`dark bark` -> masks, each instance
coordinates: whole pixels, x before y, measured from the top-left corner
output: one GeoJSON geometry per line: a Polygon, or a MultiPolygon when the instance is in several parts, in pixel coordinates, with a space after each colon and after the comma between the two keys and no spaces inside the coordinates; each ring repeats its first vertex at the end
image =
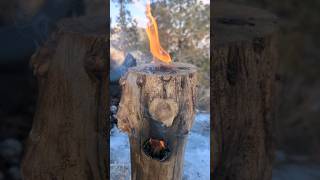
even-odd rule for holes
{"type": "Polygon", "coordinates": [[[34,73],[37,77],[39,85],[39,91],[37,107],[35,114],[33,126],[28,139],[25,153],[22,165],[22,175],[25,180],[50,180],[57,179],[80,180],[86,180],[90,179],[99,180],[108,179],[108,147],[109,137],[106,113],[108,109],[108,79],[106,30],[105,18],[101,17],[84,17],[80,19],[68,19],[59,23],[57,31],[53,35],[34,55],[31,62],[34,73]]]}
{"type": "Polygon", "coordinates": [[[277,55],[276,40],[277,30],[276,17],[269,13],[259,9],[225,3],[218,2],[214,4],[213,29],[213,45],[211,61],[211,94],[212,102],[211,106],[212,118],[212,134],[211,138],[212,146],[211,163],[215,165],[211,174],[213,179],[226,180],[271,180],[272,176],[272,169],[274,154],[274,147],[273,130],[272,125],[274,118],[275,76],[277,64],[277,55]]]}

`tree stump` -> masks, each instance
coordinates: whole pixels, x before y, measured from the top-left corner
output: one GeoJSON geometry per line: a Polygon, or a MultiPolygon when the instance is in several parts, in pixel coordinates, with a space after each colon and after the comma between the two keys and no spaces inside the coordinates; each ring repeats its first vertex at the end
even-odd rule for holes
{"type": "Polygon", "coordinates": [[[211,96],[212,127],[213,133],[211,139],[213,144],[211,158],[211,162],[214,166],[211,176],[215,179],[224,180],[271,180],[272,176],[272,167],[274,155],[274,147],[272,123],[274,119],[275,75],[277,64],[277,50],[276,46],[277,26],[277,18],[273,15],[265,11],[259,9],[227,3],[215,2],[213,6],[213,49],[211,63],[211,96]]]}
{"type": "Polygon", "coordinates": [[[109,76],[107,66],[107,57],[106,26],[104,17],[85,17],[78,19],[68,19],[64,20],[58,24],[57,30],[47,42],[33,56],[31,63],[35,75],[37,76],[39,88],[37,107],[34,118],[33,126],[29,136],[22,165],[22,171],[23,179],[28,180],[86,180],[90,179],[98,180],[109,179],[108,170],[108,150],[109,134],[107,130],[109,125],[106,120],[105,113],[109,111],[108,104],[108,82],[109,76]]]}
{"type": "Polygon", "coordinates": [[[180,63],[175,63],[170,67],[162,66],[158,66],[154,64],[147,64],[131,68],[126,75],[120,82],[122,89],[122,95],[117,115],[118,123],[118,127],[129,135],[131,156],[132,180],[146,180],[155,179],[162,180],[173,179],[177,180],[182,179],[184,150],[188,134],[194,121],[196,97],[196,88],[197,79],[196,68],[192,65],[180,63]]]}

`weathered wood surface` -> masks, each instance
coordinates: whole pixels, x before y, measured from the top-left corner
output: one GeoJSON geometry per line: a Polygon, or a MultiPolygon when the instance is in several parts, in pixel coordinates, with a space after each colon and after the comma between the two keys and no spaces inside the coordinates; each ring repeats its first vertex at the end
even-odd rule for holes
{"type": "Polygon", "coordinates": [[[213,41],[213,45],[211,61],[211,96],[212,128],[213,132],[211,138],[211,163],[215,165],[211,172],[212,179],[227,180],[271,180],[274,154],[274,145],[272,124],[274,119],[275,75],[277,64],[277,50],[276,46],[277,26],[277,18],[273,15],[260,9],[220,2],[213,3],[213,22],[212,27],[213,41]]]}
{"type": "Polygon", "coordinates": [[[23,179],[28,180],[60,180],[64,179],[69,180],[102,180],[109,179],[108,170],[108,147],[109,138],[107,118],[105,113],[109,111],[108,104],[108,81],[109,77],[107,63],[107,57],[106,26],[104,17],[84,17],[79,19],[66,19],[59,23],[57,30],[47,42],[34,55],[31,62],[34,73],[37,77],[39,86],[39,92],[37,106],[32,129],[27,142],[26,151],[23,159],[22,170],[23,179]]]}
{"type": "Polygon", "coordinates": [[[130,68],[126,76],[121,80],[122,90],[122,95],[117,115],[118,123],[118,127],[129,135],[131,156],[132,180],[148,180],[153,179],[164,180],[173,179],[177,180],[182,179],[184,151],[188,134],[194,120],[195,112],[197,76],[196,68],[191,65],[179,63],[175,63],[173,66],[186,69],[180,69],[173,73],[147,69],[156,65],[148,64],[130,68]],[[143,148],[143,143],[150,138],[157,139],[161,139],[165,141],[170,150],[168,158],[163,162],[146,155],[143,148]]]}

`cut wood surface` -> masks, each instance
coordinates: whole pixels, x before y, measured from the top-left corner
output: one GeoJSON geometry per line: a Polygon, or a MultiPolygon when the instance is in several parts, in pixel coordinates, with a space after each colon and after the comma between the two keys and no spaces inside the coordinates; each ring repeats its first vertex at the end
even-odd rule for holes
{"type": "Polygon", "coordinates": [[[213,45],[211,61],[211,98],[212,128],[213,132],[211,138],[212,147],[211,162],[214,166],[211,173],[212,179],[225,180],[272,180],[272,169],[274,154],[274,144],[272,123],[274,119],[275,75],[277,64],[277,50],[276,46],[277,28],[277,17],[263,10],[219,1],[213,4],[213,21],[211,34],[213,34],[213,45]]]}
{"type": "Polygon", "coordinates": [[[78,19],[67,19],[60,22],[56,31],[46,43],[33,56],[31,63],[34,73],[37,76],[39,88],[37,107],[34,118],[33,126],[28,139],[22,165],[22,175],[24,180],[102,180],[109,179],[108,170],[108,141],[109,136],[105,114],[108,109],[108,82],[109,76],[107,66],[107,58],[106,26],[104,17],[85,17],[78,19]]]}
{"type": "Polygon", "coordinates": [[[165,180],[172,179],[177,180],[182,179],[184,151],[188,134],[194,121],[195,111],[197,80],[197,69],[192,65],[180,63],[175,63],[170,67],[160,67],[154,64],[147,64],[128,69],[128,73],[120,82],[122,89],[122,95],[117,115],[118,123],[118,127],[129,135],[131,156],[132,180],[152,180],[150,179],[165,180]],[[162,160],[156,159],[146,153],[145,142],[151,138],[150,145],[161,144],[161,139],[170,151],[166,156],[167,158],[162,160]]]}

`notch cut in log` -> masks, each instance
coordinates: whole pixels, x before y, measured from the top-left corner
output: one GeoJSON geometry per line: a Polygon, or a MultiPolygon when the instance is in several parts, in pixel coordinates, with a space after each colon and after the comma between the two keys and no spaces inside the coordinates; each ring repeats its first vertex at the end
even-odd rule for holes
{"type": "Polygon", "coordinates": [[[23,179],[28,180],[51,180],[55,179],[80,180],[98,180],[109,179],[108,170],[108,144],[109,140],[108,125],[105,115],[108,109],[108,79],[106,30],[105,17],[83,17],[79,19],[65,19],[58,24],[57,30],[47,42],[34,55],[31,62],[34,73],[37,77],[39,86],[39,92],[36,111],[34,118],[33,126],[28,139],[25,153],[22,164],[22,171],[23,179]]]}
{"type": "Polygon", "coordinates": [[[173,179],[177,180],[182,179],[184,150],[188,134],[194,121],[195,113],[197,73],[196,67],[188,64],[180,63],[175,63],[170,67],[165,67],[154,64],[147,64],[131,68],[126,75],[120,82],[122,89],[122,95],[117,115],[118,123],[118,127],[129,135],[131,156],[132,180],[144,180],[157,179],[162,180],[173,179]]]}
{"type": "Polygon", "coordinates": [[[273,15],[263,10],[229,3],[218,2],[214,2],[213,17],[213,44],[211,64],[211,106],[212,120],[211,127],[212,131],[211,142],[211,162],[214,166],[211,172],[212,179],[227,180],[271,180],[274,154],[274,146],[273,129],[272,124],[274,120],[275,75],[277,64],[277,18],[273,15]]]}

